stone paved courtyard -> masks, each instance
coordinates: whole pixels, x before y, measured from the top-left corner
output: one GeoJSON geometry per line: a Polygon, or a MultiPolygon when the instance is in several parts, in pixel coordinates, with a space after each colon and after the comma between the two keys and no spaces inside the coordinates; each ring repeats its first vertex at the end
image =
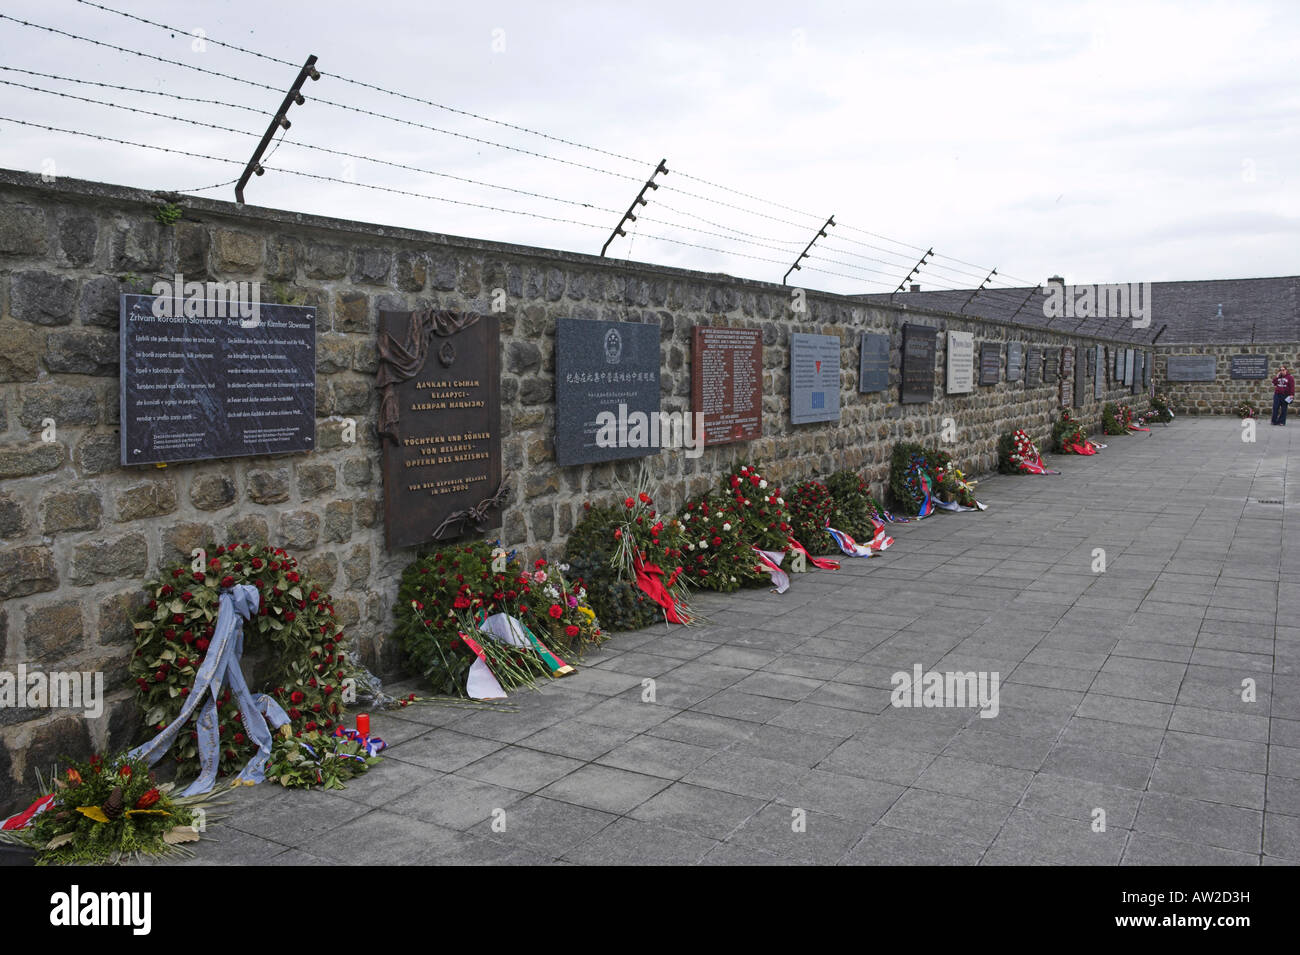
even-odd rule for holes
{"type": "Polygon", "coordinates": [[[230,813],[191,863],[254,864],[622,863],[631,864],[1300,864],[1300,532],[1295,517],[1300,481],[1286,482],[1300,430],[1259,424],[1256,444],[1243,443],[1237,419],[1182,419],[1148,434],[1110,438],[1110,448],[1094,459],[1048,457],[1061,477],[990,477],[979,484],[987,513],[946,515],[891,529],[898,544],[880,557],[795,577],[790,592],[697,596],[708,625],[619,634],[572,677],[514,697],[518,713],[423,705],[374,716],[375,731],[391,744],[383,764],[339,793],[302,793],[267,784],[228,796],[230,813]],[[936,670],[997,671],[1002,679],[998,716],[981,719],[973,708],[892,708],[890,675],[917,665],[936,670]],[[655,703],[641,701],[646,678],[655,680],[655,703]],[[1093,572],[1095,548],[1105,549],[1105,573],[1093,572]],[[1245,678],[1256,683],[1255,701],[1242,701],[1245,678]],[[806,831],[795,831],[793,808],[806,812],[806,831]],[[1105,809],[1105,832],[1092,831],[1097,808],[1105,809]]]}

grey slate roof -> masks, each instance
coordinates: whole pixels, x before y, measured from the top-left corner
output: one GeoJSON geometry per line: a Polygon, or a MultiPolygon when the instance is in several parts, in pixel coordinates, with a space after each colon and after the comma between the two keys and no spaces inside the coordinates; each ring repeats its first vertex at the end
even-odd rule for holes
{"type": "Polygon", "coordinates": [[[929,311],[958,313],[1060,331],[1149,343],[1165,327],[1156,344],[1239,344],[1255,342],[1300,342],[1300,276],[1150,283],[1150,326],[1133,329],[1131,317],[1049,317],[1044,316],[1045,295],[1042,291],[1028,288],[986,290],[970,300],[972,290],[939,290],[885,294],[853,296],[857,300],[915,307],[929,311]],[[1223,318],[1218,317],[1220,304],[1223,318]]]}

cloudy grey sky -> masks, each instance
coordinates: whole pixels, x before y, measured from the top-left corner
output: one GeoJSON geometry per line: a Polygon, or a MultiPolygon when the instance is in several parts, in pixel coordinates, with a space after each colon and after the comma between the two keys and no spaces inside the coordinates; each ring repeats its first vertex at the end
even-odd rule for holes
{"type": "MultiPolygon", "coordinates": [[[[253,111],[33,76],[19,69],[273,111],[282,95],[229,77],[285,90],[297,69],[197,41],[193,31],[297,64],[314,52],[324,77],[306,87],[309,103],[290,112],[294,128],[246,195],[251,204],[595,254],[660,157],[671,170],[632,233],[610,247],[613,256],[777,281],[829,213],[840,224],[791,283],[844,292],[892,291],[926,246],[941,254],[919,279],[923,287],[970,287],[995,265],[1012,286],[1058,273],[1077,283],[1296,275],[1300,248],[1300,5],[1293,2],[1175,3],[1111,2],[891,3],[662,2],[651,4],[551,2],[139,2],[104,0],[105,5],[177,27],[175,34],[72,0],[7,0],[0,13],[225,75],[218,77],[0,19],[0,79],[229,127],[230,133],[0,85],[0,116],[234,160],[237,165],[106,143],[0,121],[0,166],[163,190],[187,190],[235,179],[269,119],[253,111]],[[580,148],[347,82],[341,76],[607,151],[580,148]],[[312,96],[384,114],[407,124],[311,102],[312,96]],[[560,222],[440,201],[431,196],[573,221],[560,222]],[[568,201],[559,202],[453,179],[448,175],[568,201]]],[[[233,199],[229,185],[202,195],[233,199]]]]}

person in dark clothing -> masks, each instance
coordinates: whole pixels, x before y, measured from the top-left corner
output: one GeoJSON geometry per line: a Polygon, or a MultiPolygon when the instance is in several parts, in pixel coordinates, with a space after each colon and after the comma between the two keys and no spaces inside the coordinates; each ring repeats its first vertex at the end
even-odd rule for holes
{"type": "Polygon", "coordinates": [[[1293,376],[1285,365],[1281,365],[1272,380],[1275,389],[1273,399],[1272,425],[1285,426],[1288,406],[1295,394],[1295,380],[1293,376]]]}

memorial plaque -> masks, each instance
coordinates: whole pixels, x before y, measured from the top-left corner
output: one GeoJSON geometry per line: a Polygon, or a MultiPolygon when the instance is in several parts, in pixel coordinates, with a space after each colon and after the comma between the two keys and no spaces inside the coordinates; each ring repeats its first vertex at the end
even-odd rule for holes
{"type": "Polygon", "coordinates": [[[664,442],[660,430],[660,325],[558,318],[556,324],[556,426],[555,445],[557,465],[570,466],[657,454],[664,442]]]}
{"type": "Polygon", "coordinates": [[[1001,377],[1001,346],[995,342],[983,342],[980,348],[980,375],[979,382],[980,386],[997,384],[1001,377]]]}
{"type": "Polygon", "coordinates": [[[1144,351],[1137,351],[1135,355],[1135,370],[1133,378],[1131,394],[1139,394],[1144,386],[1145,362],[1146,355],[1144,351]]]}
{"type": "Polygon", "coordinates": [[[1114,365],[1112,379],[1112,384],[1116,386],[1123,380],[1124,357],[1124,353],[1122,349],[1112,347],[1114,359],[1114,365]]]}
{"type": "Polygon", "coordinates": [[[791,337],[790,366],[790,395],[791,423],[798,424],[838,421],[840,416],[840,338],[835,336],[793,333],[791,337]]]}
{"type": "Polygon", "coordinates": [[[913,324],[905,324],[903,328],[903,338],[900,383],[901,404],[928,403],[934,400],[936,346],[937,328],[913,324]]]}
{"type": "Polygon", "coordinates": [[[756,439],[762,436],[762,363],[763,351],[761,331],[753,329],[695,326],[692,331],[691,411],[703,415],[705,444],[709,446],[756,439]]]}
{"type": "Polygon", "coordinates": [[[1244,354],[1230,356],[1230,378],[1234,380],[1247,379],[1268,379],[1269,355],[1262,355],[1244,354]]]}
{"type": "Polygon", "coordinates": [[[1027,351],[1027,360],[1025,380],[1027,386],[1039,386],[1043,379],[1043,355],[1041,347],[1030,347],[1027,351]]]}
{"type": "Polygon", "coordinates": [[[1135,364],[1135,349],[1124,349],[1123,385],[1127,387],[1132,385],[1134,376],[1135,364]]]}
{"type": "Polygon", "coordinates": [[[315,448],[315,354],[316,310],[312,307],[260,304],[241,318],[237,303],[222,301],[185,301],[179,309],[174,298],[129,294],[120,296],[120,452],[123,465],[149,464],[311,451],[315,448]]]}
{"type": "Polygon", "coordinates": [[[1143,365],[1143,383],[1144,387],[1150,387],[1152,372],[1152,366],[1154,363],[1154,353],[1150,351],[1145,352],[1146,358],[1143,365]]]}
{"type": "Polygon", "coordinates": [[[1094,362],[1095,366],[1094,373],[1094,400],[1103,398],[1105,388],[1106,358],[1104,347],[1099,345],[1095,347],[1094,362]]]}
{"type": "Polygon", "coordinates": [[[1071,407],[1073,403],[1075,385],[1074,380],[1074,348],[1068,346],[1061,349],[1060,379],[1058,385],[1060,407],[1071,407]]]}
{"type": "Polygon", "coordinates": [[[860,393],[877,392],[887,390],[889,382],[890,362],[890,335],[865,332],[861,336],[860,353],[859,382],[858,389],[860,393]]]}
{"type": "Polygon", "coordinates": [[[381,395],[378,431],[381,436],[386,544],[391,549],[450,539],[500,526],[502,479],[499,391],[499,321],[496,315],[428,310],[416,312],[383,310],[379,313],[377,382],[381,395]]]}
{"type": "Polygon", "coordinates": [[[1075,350],[1076,357],[1072,384],[1074,389],[1074,406],[1083,407],[1087,401],[1088,392],[1087,359],[1091,352],[1080,344],[1075,350]]]}
{"type": "Polygon", "coordinates": [[[1167,381],[1214,381],[1217,373],[1217,359],[1213,356],[1182,356],[1170,355],[1167,359],[1166,377],[1167,381]]]}
{"type": "Polygon", "coordinates": [[[1059,348],[1050,348],[1045,350],[1044,357],[1043,379],[1044,383],[1051,384],[1056,384],[1059,380],[1059,374],[1061,357],[1059,348]]]}
{"type": "Polygon", "coordinates": [[[1025,365],[1024,347],[1022,343],[1014,342],[1007,345],[1007,382],[1021,381],[1024,377],[1025,365]]]}
{"type": "Polygon", "coordinates": [[[947,335],[946,370],[946,393],[951,394],[964,394],[974,390],[974,333],[949,331],[947,335]]]}

